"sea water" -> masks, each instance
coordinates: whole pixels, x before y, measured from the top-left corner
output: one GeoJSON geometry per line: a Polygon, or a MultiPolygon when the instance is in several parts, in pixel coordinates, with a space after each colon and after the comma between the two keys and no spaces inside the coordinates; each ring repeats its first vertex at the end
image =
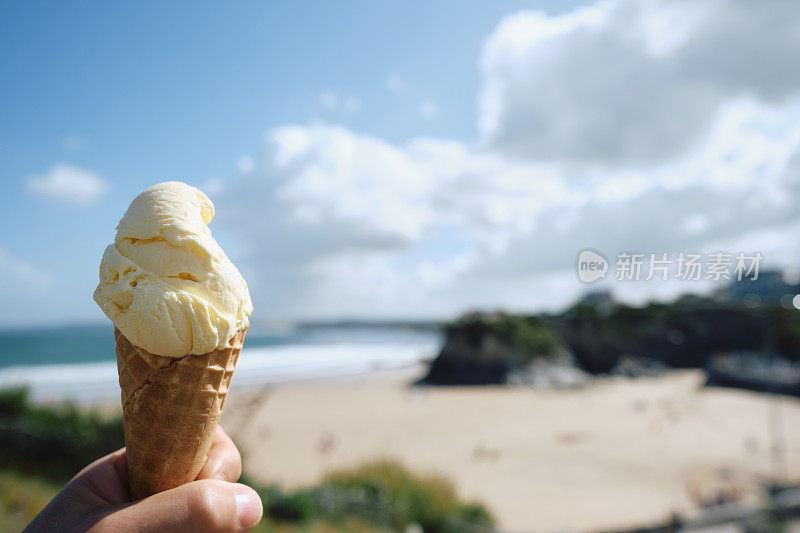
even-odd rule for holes
{"type": "MultiPolygon", "coordinates": [[[[318,325],[271,328],[252,326],[248,332],[244,348],[240,356],[233,382],[237,389],[255,388],[270,384],[364,374],[379,370],[391,370],[412,366],[435,356],[441,341],[440,333],[434,329],[387,326],[318,325]]],[[[0,332],[0,388],[26,386],[36,401],[70,400],[85,403],[115,399],[119,396],[113,330],[111,326],[78,327],[0,332]]]]}

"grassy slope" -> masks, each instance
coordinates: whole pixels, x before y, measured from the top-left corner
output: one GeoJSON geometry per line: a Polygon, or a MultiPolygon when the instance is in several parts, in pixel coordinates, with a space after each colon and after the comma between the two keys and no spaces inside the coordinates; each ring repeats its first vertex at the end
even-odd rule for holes
{"type": "MultiPolygon", "coordinates": [[[[334,531],[348,533],[375,533],[404,530],[411,523],[420,524],[426,533],[449,533],[487,530],[494,523],[491,515],[481,504],[460,502],[451,483],[440,477],[414,474],[393,461],[375,461],[356,468],[332,473],[315,486],[285,493],[277,486],[264,487],[253,485],[261,495],[265,505],[265,519],[256,531],[325,533],[334,531]]],[[[122,446],[123,438],[121,419],[104,417],[69,405],[37,406],[28,401],[25,390],[0,391],[0,491],[0,531],[22,530],[76,472],[93,460],[122,446]]]]}

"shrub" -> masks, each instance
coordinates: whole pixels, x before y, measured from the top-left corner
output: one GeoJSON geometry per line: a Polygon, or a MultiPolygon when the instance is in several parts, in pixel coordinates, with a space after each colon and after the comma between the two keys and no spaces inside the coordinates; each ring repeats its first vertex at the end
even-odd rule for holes
{"type": "Polygon", "coordinates": [[[0,466],[13,468],[19,471],[39,474],[58,482],[64,482],[90,462],[123,446],[124,436],[121,416],[104,417],[95,412],[83,411],[71,404],[55,406],[38,406],[30,403],[25,389],[0,391],[0,448],[3,452],[0,456],[0,466]]]}
{"type": "Polygon", "coordinates": [[[419,524],[426,533],[448,533],[458,531],[469,531],[469,528],[490,529],[493,523],[490,513],[480,504],[463,505],[458,499],[451,481],[437,475],[415,475],[396,462],[388,459],[366,463],[353,469],[336,471],[325,476],[322,484],[344,493],[347,503],[341,507],[353,515],[359,516],[379,526],[403,531],[412,523],[419,524]]]}
{"type": "Polygon", "coordinates": [[[307,522],[314,519],[317,513],[317,505],[316,496],[313,491],[304,490],[300,490],[290,494],[283,494],[276,490],[273,490],[265,503],[268,514],[277,521],[298,522],[307,522]]]}
{"type": "Polygon", "coordinates": [[[766,311],[768,323],[772,325],[774,334],[775,349],[782,355],[792,361],[800,361],[800,313],[793,309],[787,310],[779,308],[766,311]]]}
{"type": "Polygon", "coordinates": [[[354,468],[335,471],[325,476],[319,485],[286,493],[277,487],[256,488],[263,500],[265,509],[265,523],[274,531],[294,531],[288,526],[298,526],[304,531],[342,531],[363,532],[404,531],[412,524],[418,524],[425,533],[481,533],[492,530],[494,519],[481,503],[461,503],[451,482],[441,476],[413,474],[396,461],[380,460],[366,463],[354,468]]]}
{"type": "Polygon", "coordinates": [[[540,357],[549,357],[556,354],[561,343],[557,336],[541,317],[532,315],[518,315],[503,313],[469,313],[448,327],[453,328],[465,328],[479,329],[483,333],[492,333],[505,344],[513,348],[523,357],[529,359],[540,357]]]}

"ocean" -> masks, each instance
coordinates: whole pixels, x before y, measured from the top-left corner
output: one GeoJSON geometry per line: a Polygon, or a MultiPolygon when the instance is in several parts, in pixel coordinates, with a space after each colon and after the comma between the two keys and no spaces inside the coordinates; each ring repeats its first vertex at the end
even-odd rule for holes
{"type": "MultiPolygon", "coordinates": [[[[251,326],[231,385],[239,390],[279,383],[358,375],[380,370],[392,370],[411,366],[434,357],[441,344],[441,334],[433,328],[347,324],[343,325],[303,325],[277,329],[251,326]]],[[[109,325],[0,332],[0,388],[27,387],[35,401],[74,401],[78,403],[92,403],[119,398],[113,327],[109,325]]]]}

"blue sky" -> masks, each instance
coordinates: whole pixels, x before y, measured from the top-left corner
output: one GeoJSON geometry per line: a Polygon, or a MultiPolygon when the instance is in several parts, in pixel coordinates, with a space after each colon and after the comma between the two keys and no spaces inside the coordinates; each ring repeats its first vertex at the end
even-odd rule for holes
{"type": "MultiPolygon", "coordinates": [[[[583,289],[567,271],[581,245],[617,249],[651,244],[672,252],[684,245],[732,246],[748,232],[730,227],[731,214],[759,179],[753,168],[770,167],[777,188],[764,197],[783,205],[795,191],[785,169],[794,151],[799,80],[781,73],[796,52],[795,27],[736,1],[713,17],[711,4],[618,1],[578,10],[569,2],[376,2],[94,3],[23,2],[0,4],[0,236],[0,325],[102,320],[91,299],[99,258],[127,204],[142,188],[166,179],[181,179],[207,190],[218,207],[219,220],[211,228],[247,276],[264,317],[449,316],[469,307],[538,308],[545,304],[563,305],[583,289]],[[636,233],[613,219],[614,212],[637,217],[637,205],[664,205],[662,195],[678,192],[722,207],[719,214],[656,208],[659,224],[636,233]],[[593,215],[611,225],[610,236],[572,231],[552,211],[582,220],[593,215]],[[668,219],[688,228],[686,237],[658,237],[668,219]],[[354,292],[352,270],[359,270],[369,290],[354,292]],[[737,166],[716,178],[717,157],[737,166]],[[537,283],[560,287],[558,298],[538,290],[537,283]],[[237,209],[237,194],[251,199],[251,211],[237,209]],[[738,57],[763,58],[727,71],[738,57]],[[556,251],[551,240],[558,233],[569,246],[556,251]],[[728,42],[744,25],[748,38],[728,42]]],[[[786,207],[757,230],[785,234],[796,213],[786,207]]],[[[676,292],[644,285],[632,291],[641,298],[676,292]]],[[[755,232],[747,243],[786,247],[755,232]]],[[[791,251],[773,255],[777,266],[795,261],[791,251]]]]}
{"type": "Polygon", "coordinates": [[[550,7],[557,2],[422,2],[308,3],[251,1],[222,4],[213,2],[129,4],[90,1],[79,5],[56,2],[4,3],[0,8],[0,72],[6,82],[0,85],[0,217],[2,250],[29,263],[58,271],[58,282],[86,286],[96,277],[95,264],[130,198],[154,182],[175,178],[197,184],[231,175],[240,156],[257,151],[266,130],[281,123],[328,120],[396,142],[421,134],[470,139],[476,135],[474,102],[477,96],[477,56],[483,39],[504,14],[524,6],[550,7]],[[96,172],[111,184],[107,197],[88,209],[35,198],[26,191],[25,180],[64,162],[96,172]],[[326,90],[359,100],[362,106],[358,113],[326,110],[319,98],[326,90]],[[427,121],[419,116],[418,105],[428,98],[437,104],[437,116],[427,121]],[[387,76],[400,76],[406,88],[398,95],[386,89],[387,76]]]}

